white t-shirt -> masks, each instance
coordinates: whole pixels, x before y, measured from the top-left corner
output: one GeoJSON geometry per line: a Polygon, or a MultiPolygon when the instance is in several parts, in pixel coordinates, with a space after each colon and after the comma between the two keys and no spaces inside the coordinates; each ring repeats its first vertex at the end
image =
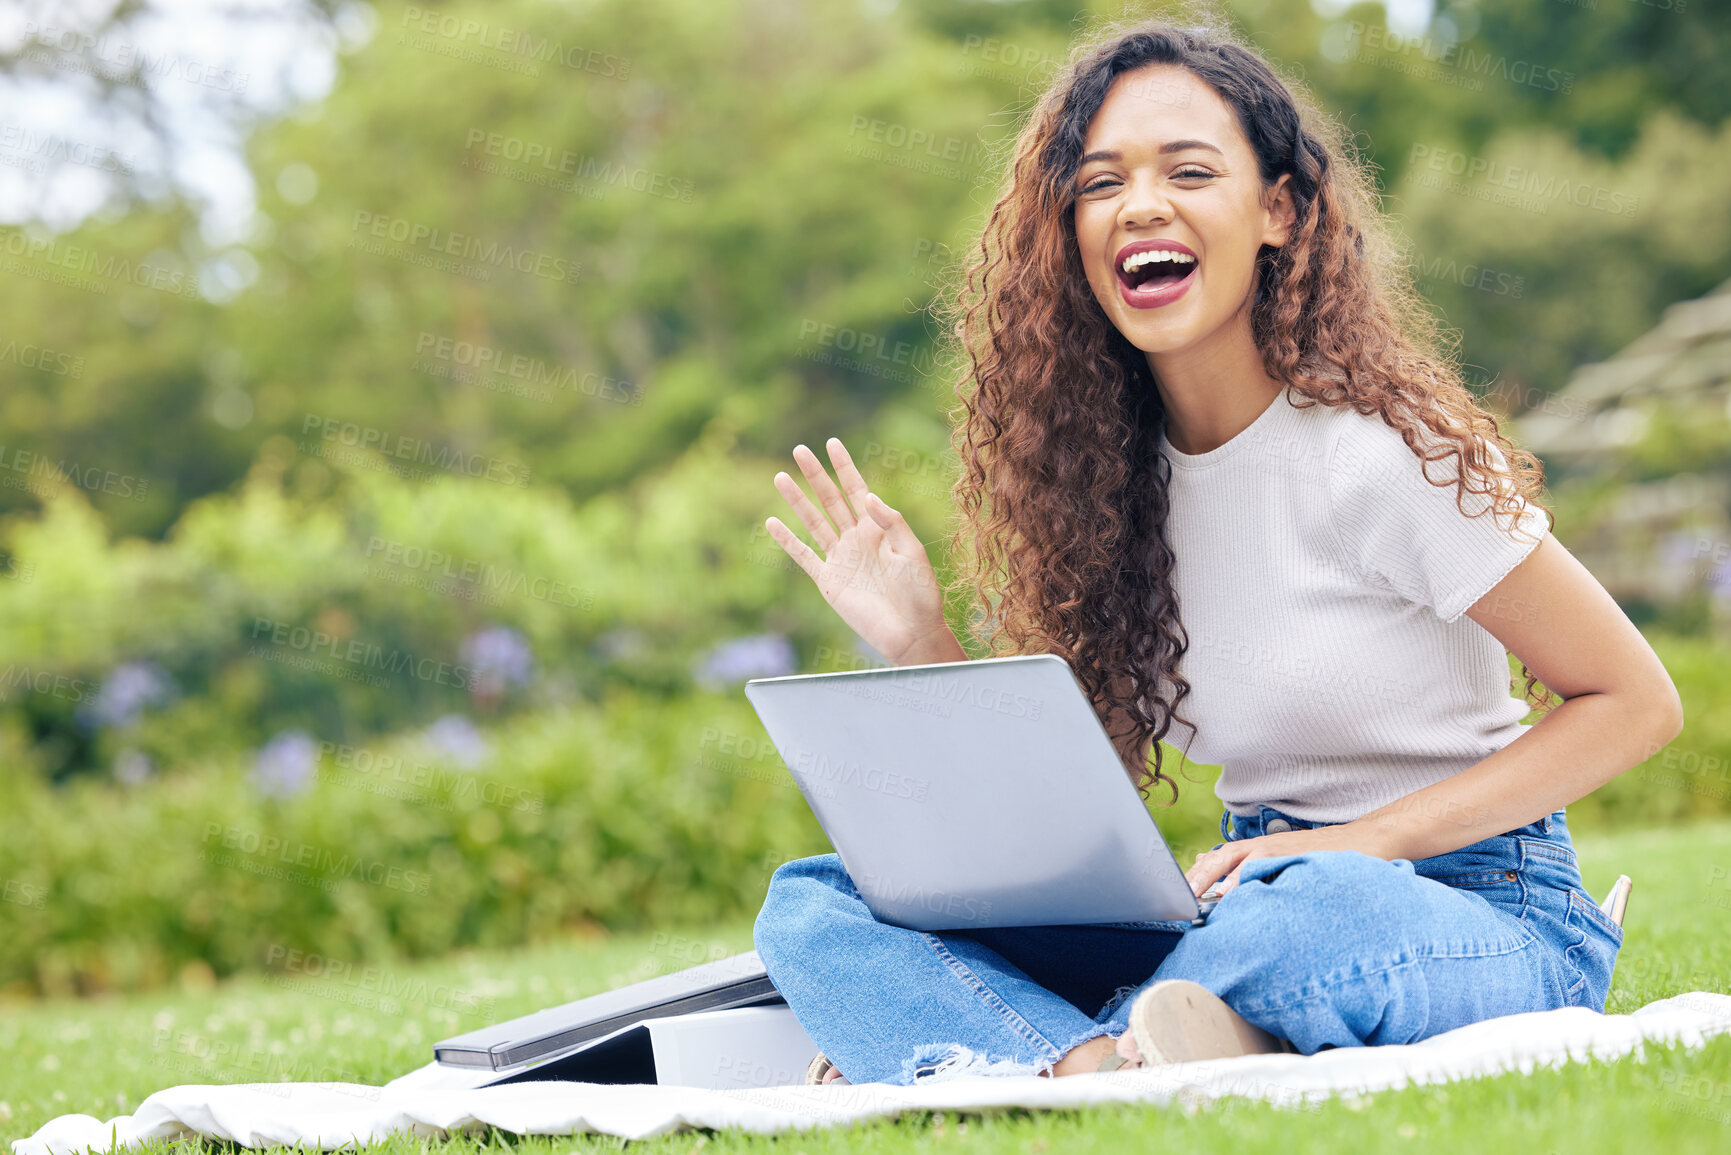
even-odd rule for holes
{"type": "MultiPolygon", "coordinates": [[[[1499,641],[1463,613],[1530,553],[1548,530],[1544,511],[1526,503],[1515,535],[1506,515],[1465,516],[1457,506],[1453,457],[1425,464],[1380,417],[1343,406],[1294,407],[1284,391],[1247,429],[1208,453],[1182,454],[1162,434],[1160,449],[1172,466],[1168,531],[1179,617],[1191,642],[1178,667],[1192,687],[1177,709],[1196,724],[1189,758],[1223,768],[1215,791],[1229,811],[1249,815],[1259,802],[1310,821],[1345,822],[1468,768],[1519,737],[1528,707],[1510,692],[1510,664],[1499,641]]],[[[1165,740],[1181,751],[1193,731],[1175,718],[1165,740]]],[[[1489,497],[1468,492],[1461,500],[1470,513],[1489,505],[1489,497]]]]}

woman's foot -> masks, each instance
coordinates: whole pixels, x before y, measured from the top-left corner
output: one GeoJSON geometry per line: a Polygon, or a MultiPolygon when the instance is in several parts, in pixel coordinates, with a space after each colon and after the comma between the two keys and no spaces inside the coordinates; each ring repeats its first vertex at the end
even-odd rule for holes
{"type": "Polygon", "coordinates": [[[1110,1036],[1100,1036],[1077,1046],[1056,1063],[1047,1074],[1052,1077],[1091,1073],[1101,1069],[1102,1062],[1115,1054],[1116,1039],[1110,1036]]]}
{"type": "Polygon", "coordinates": [[[1141,993],[1132,1005],[1129,1030],[1115,1039],[1105,1035],[1077,1046],[1052,1068],[1051,1075],[1058,1076],[1133,1069],[1144,1066],[1262,1053],[1298,1052],[1292,1045],[1247,1022],[1212,992],[1190,980],[1162,980],[1141,993]]]}
{"type": "Polygon", "coordinates": [[[1176,979],[1158,981],[1135,998],[1129,1018],[1130,1029],[1119,1038],[1117,1051],[1126,1061],[1125,1066],[1176,1063],[1263,1053],[1297,1052],[1295,1047],[1246,1021],[1217,996],[1196,982],[1176,979]]]}

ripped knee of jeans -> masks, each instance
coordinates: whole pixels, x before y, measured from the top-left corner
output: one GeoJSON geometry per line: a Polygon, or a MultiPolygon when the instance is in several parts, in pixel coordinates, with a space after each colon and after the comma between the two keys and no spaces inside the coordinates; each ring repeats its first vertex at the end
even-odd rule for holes
{"type": "Polygon", "coordinates": [[[1029,1063],[1007,1058],[994,1059],[959,1044],[925,1044],[903,1063],[901,1072],[905,1083],[941,1082],[971,1076],[1039,1076],[1056,1062],[1029,1063]]]}
{"type": "Polygon", "coordinates": [[[1124,1001],[1141,989],[1140,985],[1126,985],[1118,988],[1104,1006],[1096,1017],[1097,1021],[1110,1018],[1123,1005],[1124,1001]]]}

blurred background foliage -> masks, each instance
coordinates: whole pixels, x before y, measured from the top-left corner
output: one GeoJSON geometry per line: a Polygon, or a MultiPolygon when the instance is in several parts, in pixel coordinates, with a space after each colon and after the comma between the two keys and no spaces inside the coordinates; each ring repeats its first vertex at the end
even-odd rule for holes
{"type": "MultiPolygon", "coordinates": [[[[305,6],[310,22],[332,24],[337,75],[327,95],[247,125],[242,147],[258,201],[241,238],[213,238],[192,199],[121,173],[109,206],[59,236],[28,220],[0,227],[4,337],[66,354],[47,368],[0,360],[0,993],[144,987],[260,966],[273,943],[365,960],[751,911],[777,861],[828,848],[738,689],[745,677],[873,662],[761,527],[792,445],[837,436],[946,563],[949,369],[932,296],[990,207],[1018,120],[1089,18],[1161,10],[1032,0],[599,0],[579,5],[505,2],[305,6]],[[440,30],[462,22],[527,32],[577,53],[541,62],[440,30]],[[465,250],[465,271],[429,267],[440,245],[465,250]]],[[[1421,43],[1391,37],[1382,5],[1237,0],[1222,9],[1357,135],[1406,238],[1421,289],[1461,335],[1461,357],[1491,406],[1515,419],[1552,396],[1576,365],[1608,356],[1731,270],[1730,21],[1716,4],[1520,1],[1439,6],[1421,43]],[[1606,192],[1599,205],[1503,203],[1448,179],[1456,162],[1533,170],[1606,192]]],[[[1574,807],[1582,822],[1661,822],[1731,810],[1731,677],[1724,649],[1660,619],[1649,632],[1684,694],[1689,726],[1673,748],[1574,807]]],[[[1184,846],[1209,846],[1217,809],[1202,767],[1167,821],[1184,846]]],[[[1602,477],[1557,492],[1559,525],[1603,495],[1602,477]]],[[[1678,454],[1631,445],[1627,468],[1652,477],[1678,454]]],[[[42,71],[40,41],[5,57],[10,75],[42,71]]],[[[1716,432],[1688,454],[1724,460],[1727,441],[1716,432]]]]}

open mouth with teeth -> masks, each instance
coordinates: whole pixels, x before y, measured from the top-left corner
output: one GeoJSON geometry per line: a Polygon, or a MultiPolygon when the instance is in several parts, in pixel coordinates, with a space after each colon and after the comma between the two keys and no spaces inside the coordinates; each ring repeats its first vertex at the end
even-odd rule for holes
{"type": "Polygon", "coordinates": [[[1189,254],[1170,250],[1149,250],[1132,254],[1124,260],[1118,268],[1119,278],[1126,288],[1135,291],[1148,291],[1172,287],[1191,275],[1197,267],[1196,258],[1189,254]]]}

